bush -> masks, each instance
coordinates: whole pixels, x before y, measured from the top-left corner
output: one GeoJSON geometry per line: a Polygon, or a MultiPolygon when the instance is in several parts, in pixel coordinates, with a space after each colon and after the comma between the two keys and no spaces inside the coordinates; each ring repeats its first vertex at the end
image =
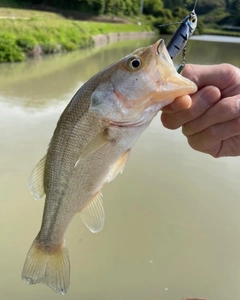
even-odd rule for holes
{"type": "Polygon", "coordinates": [[[40,45],[42,49],[43,53],[47,54],[51,54],[61,52],[62,47],[61,46],[60,44],[54,42],[48,41],[50,42],[46,42],[40,45]]]}
{"type": "Polygon", "coordinates": [[[32,37],[28,36],[21,36],[23,37],[19,37],[16,39],[16,43],[18,47],[19,46],[24,52],[27,52],[32,51],[37,44],[36,40],[32,37]]]}
{"type": "Polygon", "coordinates": [[[29,18],[23,15],[23,18],[9,19],[0,19],[1,29],[0,62],[11,61],[22,61],[27,56],[33,56],[48,53],[56,53],[62,51],[72,51],[92,45],[93,41],[91,36],[96,35],[101,33],[106,34],[112,32],[124,32],[150,30],[150,26],[142,25],[141,27],[135,24],[118,24],[114,23],[86,22],[68,20],[44,13],[38,13],[38,15],[34,15],[29,18]]]}
{"type": "Polygon", "coordinates": [[[171,34],[176,30],[176,26],[174,26],[170,25],[176,22],[176,21],[173,17],[171,10],[167,9],[163,9],[161,14],[157,20],[153,22],[153,26],[157,28],[160,34],[171,34]]]}
{"type": "Polygon", "coordinates": [[[17,45],[14,37],[9,34],[3,34],[1,35],[0,36],[0,62],[6,62],[23,61],[25,56],[24,55],[21,50],[17,45]]]}

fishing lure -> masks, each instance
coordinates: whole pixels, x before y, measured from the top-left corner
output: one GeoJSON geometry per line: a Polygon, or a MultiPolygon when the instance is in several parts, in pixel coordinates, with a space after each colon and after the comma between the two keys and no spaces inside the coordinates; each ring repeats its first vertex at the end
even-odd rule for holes
{"type": "Polygon", "coordinates": [[[196,1],[193,9],[180,23],[180,25],[173,35],[169,42],[167,46],[167,49],[171,58],[171,59],[175,59],[179,53],[180,54],[182,51],[182,61],[180,65],[177,68],[178,73],[181,73],[185,65],[186,61],[185,54],[186,56],[186,45],[189,38],[191,37],[195,30],[197,26],[197,16],[195,12],[195,9],[197,1],[196,1]]]}

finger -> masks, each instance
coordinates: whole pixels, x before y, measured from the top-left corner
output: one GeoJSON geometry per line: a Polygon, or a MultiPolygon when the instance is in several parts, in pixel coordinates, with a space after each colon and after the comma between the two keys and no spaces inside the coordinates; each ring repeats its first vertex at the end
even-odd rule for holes
{"type": "Polygon", "coordinates": [[[162,111],[166,113],[173,113],[187,109],[191,106],[192,102],[192,100],[190,96],[189,95],[185,95],[177,98],[170,104],[162,108],[162,111]]]}
{"type": "Polygon", "coordinates": [[[197,118],[203,114],[213,105],[220,100],[220,92],[216,87],[208,86],[204,88],[203,88],[197,92],[193,95],[192,96],[192,104],[190,108],[189,109],[174,113],[167,113],[163,112],[161,116],[161,120],[164,126],[169,129],[176,129],[193,120],[197,118]]]}
{"type": "MultiPolygon", "coordinates": [[[[188,138],[188,142],[191,147],[195,150],[203,152],[208,153],[215,157],[223,156],[223,152],[221,153],[222,144],[224,141],[226,147],[227,140],[240,135],[240,117],[227,122],[211,126],[203,131],[189,137],[188,138]]],[[[227,153],[226,148],[224,150],[224,155],[232,155],[229,153],[236,153],[232,144],[227,153]]],[[[239,151],[239,146],[237,150],[239,151]]]]}
{"type": "Polygon", "coordinates": [[[199,89],[205,86],[211,85],[215,86],[221,90],[223,97],[228,96],[232,96],[236,94],[235,87],[237,86],[239,94],[240,90],[238,83],[240,79],[240,70],[234,66],[225,63],[218,65],[199,65],[187,64],[184,69],[183,74],[186,77],[196,83],[199,89]]]}
{"type": "Polygon", "coordinates": [[[222,141],[221,146],[218,152],[215,154],[208,153],[217,158],[224,156],[240,156],[240,135],[236,135],[226,140],[222,141]]]}
{"type": "Polygon", "coordinates": [[[231,120],[236,118],[240,116],[240,95],[235,95],[237,96],[222,99],[219,101],[213,106],[208,109],[204,114],[192,121],[188,123],[183,126],[183,133],[187,136],[195,134],[197,132],[203,131],[205,129],[213,125],[223,123],[231,120]]]}

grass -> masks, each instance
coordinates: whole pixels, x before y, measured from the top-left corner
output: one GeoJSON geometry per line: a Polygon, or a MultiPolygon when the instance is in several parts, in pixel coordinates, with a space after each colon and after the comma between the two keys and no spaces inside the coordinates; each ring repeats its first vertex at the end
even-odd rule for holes
{"type": "MultiPolygon", "coordinates": [[[[18,3],[12,0],[12,8],[8,8],[9,0],[1,0],[0,15],[0,62],[11,62],[22,61],[28,56],[35,55],[41,53],[45,54],[77,50],[81,48],[85,48],[89,46],[93,43],[92,36],[100,34],[104,34],[120,32],[132,32],[153,31],[151,23],[147,18],[143,18],[141,27],[137,25],[137,18],[133,19],[125,19],[126,23],[108,23],[84,21],[78,21],[64,18],[61,14],[27,9],[18,8],[18,3]]],[[[207,34],[229,35],[234,36],[240,36],[240,32],[225,31],[218,29],[208,28],[204,28],[202,33],[207,34]]]]}
{"type": "Polygon", "coordinates": [[[0,11],[0,62],[6,62],[21,61],[25,59],[27,55],[34,55],[37,51],[41,51],[44,53],[52,53],[75,50],[89,46],[93,43],[92,38],[93,35],[104,34],[116,32],[123,32],[150,31],[151,27],[146,25],[139,26],[136,24],[124,24],[78,21],[67,19],[55,13],[19,9],[7,8],[2,7],[0,11]]]}

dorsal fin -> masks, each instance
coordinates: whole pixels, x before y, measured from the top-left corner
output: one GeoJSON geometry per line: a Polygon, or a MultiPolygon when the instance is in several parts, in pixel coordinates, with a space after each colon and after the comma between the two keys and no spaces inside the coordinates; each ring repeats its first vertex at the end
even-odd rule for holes
{"type": "Polygon", "coordinates": [[[34,196],[35,200],[39,200],[41,198],[45,195],[44,184],[44,174],[46,159],[46,154],[39,162],[35,167],[32,172],[29,178],[28,182],[28,186],[30,190],[32,195],[34,196]]]}
{"type": "Polygon", "coordinates": [[[80,213],[82,220],[87,227],[88,227],[91,232],[96,233],[102,230],[104,223],[105,215],[101,197],[102,197],[101,191],[97,193],[86,207],[80,211],[80,213]]]}

